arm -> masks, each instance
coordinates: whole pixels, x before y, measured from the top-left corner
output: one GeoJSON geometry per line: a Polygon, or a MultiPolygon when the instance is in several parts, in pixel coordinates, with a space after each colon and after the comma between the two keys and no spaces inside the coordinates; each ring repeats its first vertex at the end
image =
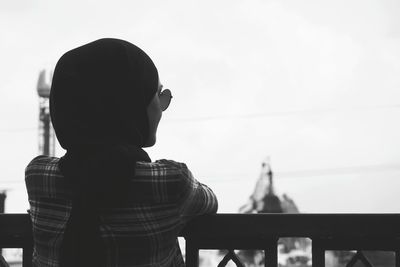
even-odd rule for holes
{"type": "Polygon", "coordinates": [[[194,217],[199,215],[216,213],[218,208],[218,202],[216,197],[213,191],[207,186],[197,181],[193,176],[189,169],[184,165],[182,169],[183,179],[182,197],[180,203],[180,212],[182,219],[186,221],[194,217]]]}

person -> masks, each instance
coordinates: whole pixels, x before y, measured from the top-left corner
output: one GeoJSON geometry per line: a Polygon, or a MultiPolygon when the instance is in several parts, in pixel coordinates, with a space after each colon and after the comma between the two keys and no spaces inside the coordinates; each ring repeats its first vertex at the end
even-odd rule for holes
{"type": "Polygon", "coordinates": [[[25,179],[29,199],[34,241],[33,266],[99,267],[104,266],[185,266],[177,238],[184,225],[194,217],[205,214],[216,213],[218,204],[216,196],[209,187],[197,181],[184,163],[162,159],[153,162],[143,148],[153,146],[156,142],[157,126],[172,97],[171,92],[160,83],[157,69],[148,55],[138,47],[124,40],[105,38],[84,45],[67,52],[59,60],[55,68],[50,95],[50,113],[57,139],[66,152],[62,158],[38,156],[29,163],[25,171],[25,179]]]}

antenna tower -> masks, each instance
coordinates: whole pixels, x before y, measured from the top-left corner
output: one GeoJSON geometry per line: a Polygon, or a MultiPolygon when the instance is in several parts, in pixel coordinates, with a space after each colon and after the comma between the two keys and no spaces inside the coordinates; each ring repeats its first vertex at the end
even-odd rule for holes
{"type": "Polygon", "coordinates": [[[51,86],[52,72],[42,70],[39,75],[37,86],[37,91],[39,98],[39,154],[49,156],[55,156],[55,137],[54,130],[51,123],[50,115],[49,102],[50,90],[51,86]]]}

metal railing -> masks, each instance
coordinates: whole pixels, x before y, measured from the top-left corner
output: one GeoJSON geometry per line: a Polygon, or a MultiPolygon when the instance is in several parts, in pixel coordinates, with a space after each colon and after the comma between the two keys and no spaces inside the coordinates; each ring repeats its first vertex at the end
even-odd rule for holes
{"type": "MultiPolygon", "coordinates": [[[[355,256],[348,262],[347,266],[353,266],[358,260],[366,266],[373,266],[363,254],[361,250],[378,250],[395,252],[395,266],[400,267],[400,214],[219,214],[200,217],[190,222],[180,234],[186,239],[186,266],[191,267],[199,266],[199,249],[227,249],[228,253],[218,266],[223,266],[230,260],[234,261],[238,267],[242,264],[233,251],[237,249],[256,249],[265,251],[265,267],[278,267],[277,245],[279,238],[288,237],[306,237],[312,239],[312,266],[317,267],[325,266],[325,250],[357,250],[355,256]]],[[[31,266],[32,244],[31,224],[28,214],[0,214],[0,248],[23,248],[23,267],[31,266]]]]}
{"type": "Polygon", "coordinates": [[[33,247],[31,223],[30,218],[28,214],[0,214],[0,248],[23,248],[23,267],[32,267],[32,257],[33,247]]]}

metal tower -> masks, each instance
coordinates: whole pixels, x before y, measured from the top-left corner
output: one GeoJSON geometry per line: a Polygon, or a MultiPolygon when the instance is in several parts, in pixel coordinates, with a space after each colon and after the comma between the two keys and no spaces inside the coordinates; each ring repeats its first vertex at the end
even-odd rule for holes
{"type": "Polygon", "coordinates": [[[39,154],[44,155],[51,156],[55,156],[55,137],[54,130],[51,124],[49,105],[49,101],[50,91],[51,85],[52,73],[45,70],[42,70],[39,75],[37,86],[37,91],[39,98],[39,154]]]}
{"type": "MultiPolygon", "coordinates": [[[[6,193],[6,191],[0,191],[0,213],[4,213],[5,211],[5,200],[7,196],[6,193]]],[[[1,249],[0,251],[1,253],[1,249]]]]}

